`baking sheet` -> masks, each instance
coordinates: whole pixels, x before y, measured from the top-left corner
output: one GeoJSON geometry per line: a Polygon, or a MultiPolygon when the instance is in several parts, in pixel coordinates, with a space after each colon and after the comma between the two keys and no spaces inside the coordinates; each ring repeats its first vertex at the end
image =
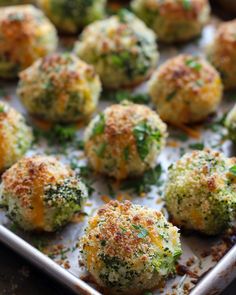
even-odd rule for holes
{"type": "MultiPolygon", "coordinates": [[[[163,185],[166,177],[166,171],[170,164],[179,159],[182,154],[195,148],[208,147],[222,151],[229,156],[235,155],[234,148],[230,142],[224,139],[226,132],[223,127],[216,123],[223,114],[231,108],[234,102],[233,95],[225,99],[217,115],[204,125],[196,127],[201,134],[200,139],[189,138],[183,142],[184,134],[180,131],[169,128],[169,137],[167,146],[157,161],[162,166],[162,173],[157,185],[151,187],[151,191],[145,194],[138,195],[132,190],[119,191],[111,180],[92,175],[94,192],[88,200],[84,209],[84,214],[77,215],[71,224],[54,234],[31,234],[23,232],[15,227],[8,219],[4,209],[0,209],[0,222],[5,226],[0,228],[0,239],[5,243],[68,286],[75,292],[79,294],[94,294],[91,289],[86,290],[86,287],[77,277],[89,282],[89,278],[84,267],[79,263],[80,258],[77,246],[79,238],[83,232],[89,217],[94,214],[97,208],[111,199],[123,200],[128,199],[136,204],[147,205],[163,212],[168,217],[162,198],[163,185]],[[10,233],[5,228],[22,238],[35,248],[28,246],[23,241],[10,233]],[[43,257],[40,252],[50,257],[56,264],[43,257]],[[217,132],[212,132],[212,126],[216,126],[217,132]]],[[[183,254],[180,261],[179,274],[167,282],[163,289],[155,290],[152,294],[189,294],[191,290],[193,295],[210,294],[218,294],[236,275],[236,250],[235,246],[217,265],[221,252],[226,252],[233,244],[233,238],[229,237],[208,238],[195,234],[181,236],[183,248],[183,254]],[[199,279],[208,272],[207,276],[201,280],[199,279]]],[[[218,20],[213,18],[210,24],[205,27],[201,38],[189,44],[175,47],[160,46],[161,57],[160,64],[181,52],[204,55],[204,49],[212,39],[218,20]]],[[[42,153],[55,154],[67,164],[76,163],[80,166],[86,166],[86,161],[83,152],[75,149],[72,144],[68,145],[67,149],[56,146],[49,146],[43,137],[28,153],[28,155],[42,153]]],[[[0,84],[1,90],[1,99],[6,100],[24,114],[25,111],[15,95],[16,82],[4,83],[3,80],[0,84]]],[[[113,103],[102,99],[98,111],[113,103]]],[[[146,84],[139,86],[135,91],[146,92],[146,84]]],[[[78,131],[78,137],[82,138],[83,128],[78,131]]]]}

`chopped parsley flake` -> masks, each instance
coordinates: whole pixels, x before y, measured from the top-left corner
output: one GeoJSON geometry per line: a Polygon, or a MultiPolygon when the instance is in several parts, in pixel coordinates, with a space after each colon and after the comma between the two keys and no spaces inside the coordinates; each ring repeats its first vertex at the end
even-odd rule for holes
{"type": "Polygon", "coordinates": [[[229,169],[230,173],[234,175],[235,177],[236,175],[236,165],[233,166],[229,169]]]}
{"type": "Polygon", "coordinates": [[[161,165],[157,165],[154,169],[151,169],[145,172],[143,176],[144,177],[142,177],[138,179],[131,179],[125,180],[122,184],[122,189],[125,189],[130,190],[130,189],[134,190],[135,193],[140,194],[144,192],[148,192],[151,190],[151,186],[154,185],[158,185],[158,183],[159,183],[162,171],[162,169],[161,165]]]}
{"type": "Polygon", "coordinates": [[[144,237],[148,236],[148,232],[145,228],[140,225],[138,225],[132,224],[132,227],[136,230],[138,231],[137,237],[140,238],[146,238],[144,237]]]}
{"type": "Polygon", "coordinates": [[[186,65],[191,68],[197,71],[200,71],[202,69],[202,65],[198,62],[197,58],[193,58],[186,60],[186,65]]]}
{"type": "Polygon", "coordinates": [[[120,103],[126,100],[134,103],[143,104],[148,104],[150,101],[151,100],[149,95],[146,93],[132,93],[129,91],[124,90],[120,90],[115,92],[113,91],[107,91],[103,93],[103,96],[105,100],[114,101],[112,102],[120,103]]]}
{"type": "Polygon", "coordinates": [[[100,116],[98,121],[95,124],[93,128],[92,135],[94,136],[99,135],[103,133],[105,128],[105,118],[104,114],[102,114],[98,115],[100,116]]]}
{"type": "Polygon", "coordinates": [[[203,150],[204,148],[204,143],[193,143],[189,145],[189,148],[196,150],[203,150]]]}
{"type": "Polygon", "coordinates": [[[146,160],[145,159],[149,153],[150,149],[150,146],[154,143],[159,144],[161,135],[159,130],[153,130],[151,126],[149,125],[147,121],[142,121],[134,128],[133,133],[136,140],[136,144],[139,155],[142,160],[146,160]]]}
{"type": "Polygon", "coordinates": [[[0,113],[3,113],[5,110],[4,105],[0,105],[0,113]]]}
{"type": "Polygon", "coordinates": [[[182,2],[184,9],[189,10],[191,9],[191,0],[182,0],[182,2]]]}

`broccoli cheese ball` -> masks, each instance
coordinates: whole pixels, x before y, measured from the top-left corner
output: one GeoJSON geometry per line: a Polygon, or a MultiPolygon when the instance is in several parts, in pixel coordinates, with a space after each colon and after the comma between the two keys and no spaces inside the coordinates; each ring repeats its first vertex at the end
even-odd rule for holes
{"type": "Polygon", "coordinates": [[[220,77],[217,71],[206,61],[200,58],[189,55],[180,55],[165,62],[154,74],[149,84],[149,91],[153,101],[157,108],[157,111],[162,119],[167,122],[176,125],[180,125],[198,122],[206,118],[210,114],[216,111],[222,97],[222,85],[220,77]]]}
{"type": "Polygon", "coordinates": [[[80,180],[76,178],[72,171],[53,157],[43,156],[34,156],[30,158],[25,158],[19,161],[3,174],[2,179],[2,193],[3,199],[8,209],[8,213],[10,218],[23,229],[29,231],[33,230],[51,232],[70,221],[73,216],[76,212],[80,211],[85,199],[87,196],[87,191],[84,185],[80,180]]]}
{"type": "Polygon", "coordinates": [[[56,53],[35,62],[31,67],[20,73],[20,81],[18,87],[18,94],[29,113],[50,121],[59,122],[70,122],[82,119],[92,114],[96,108],[101,90],[101,85],[100,80],[93,67],[80,60],[74,54],[60,54],[56,53]]]}
{"type": "Polygon", "coordinates": [[[186,154],[169,169],[169,175],[165,190],[165,197],[167,208],[172,218],[173,223],[184,228],[198,231],[208,235],[215,235],[220,233],[229,226],[235,214],[234,213],[236,206],[235,175],[231,172],[233,167],[235,167],[236,159],[231,159],[227,158],[221,153],[209,150],[197,151],[186,154]]]}
{"type": "Polygon", "coordinates": [[[132,7],[135,13],[150,27],[156,32],[159,40],[170,43],[173,42],[177,42],[186,41],[193,38],[197,36],[201,33],[203,27],[209,19],[210,7],[207,0],[136,0],[132,0],[132,7]]]}
{"type": "Polygon", "coordinates": [[[93,64],[103,83],[106,88],[110,88],[129,87],[134,86],[147,79],[156,67],[159,56],[156,45],[155,34],[145,26],[143,22],[130,13],[122,10],[118,16],[113,16],[105,20],[95,22],[87,27],[83,31],[79,41],[75,44],[75,50],[76,54],[88,63],[93,64]]]}
{"type": "Polygon", "coordinates": [[[175,271],[175,263],[181,254],[181,248],[178,229],[166,221],[165,217],[160,212],[137,205],[133,205],[129,202],[121,203],[117,201],[112,201],[100,209],[95,216],[90,219],[89,224],[84,235],[80,241],[82,256],[85,265],[97,283],[101,286],[109,289],[109,294],[132,294],[139,294],[146,289],[151,289],[157,286],[175,271]]]}
{"type": "Polygon", "coordinates": [[[157,157],[165,145],[166,131],[166,125],[160,119],[158,115],[146,106],[129,103],[118,105],[113,105],[107,108],[93,119],[85,131],[85,152],[92,167],[96,171],[118,179],[123,179],[129,177],[142,175],[147,170],[155,166],[157,157]]]}
{"type": "Polygon", "coordinates": [[[8,168],[22,157],[31,145],[33,138],[31,128],[27,126],[24,119],[22,115],[5,103],[0,101],[0,173],[1,173],[8,168]]]}
{"type": "Polygon", "coordinates": [[[235,35],[236,27],[236,20],[232,21],[226,22],[219,26],[212,44],[207,48],[208,57],[210,61],[216,68],[220,72],[225,89],[227,90],[236,88],[236,41],[235,35]]]}
{"type": "Polygon", "coordinates": [[[228,114],[225,120],[225,126],[228,130],[228,134],[230,139],[235,143],[236,143],[236,104],[233,108],[228,114]]]}
{"type": "Polygon", "coordinates": [[[39,7],[41,7],[45,13],[49,18],[56,26],[60,31],[68,33],[75,33],[88,24],[96,20],[101,19],[105,16],[105,12],[106,0],[59,0],[61,1],[55,0],[38,0],[39,7]]]}
{"type": "Polygon", "coordinates": [[[13,78],[17,77],[19,71],[28,67],[36,60],[54,51],[57,46],[57,36],[55,28],[40,10],[30,5],[18,5],[20,6],[15,6],[0,8],[0,78],[13,78]]]}

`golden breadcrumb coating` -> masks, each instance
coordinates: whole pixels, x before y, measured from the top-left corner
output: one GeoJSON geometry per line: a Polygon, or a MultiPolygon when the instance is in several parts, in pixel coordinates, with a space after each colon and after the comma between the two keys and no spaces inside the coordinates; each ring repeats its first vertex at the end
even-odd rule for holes
{"type": "Polygon", "coordinates": [[[35,62],[31,67],[20,73],[20,80],[17,91],[20,98],[29,113],[50,121],[71,122],[86,118],[92,114],[96,109],[101,90],[101,85],[100,80],[93,67],[78,59],[75,55],[67,53],[56,53],[35,62]]]}
{"type": "Polygon", "coordinates": [[[106,0],[74,0],[70,1],[66,0],[37,0],[38,5],[45,13],[49,18],[56,26],[59,30],[65,33],[76,33],[86,25],[96,20],[101,19],[105,17],[105,10],[106,0]]]}
{"type": "Polygon", "coordinates": [[[172,42],[178,42],[187,41],[197,36],[201,33],[203,27],[209,19],[210,13],[210,8],[208,0],[133,0],[131,5],[135,13],[151,28],[155,31],[157,35],[159,40],[169,43],[172,42]]]}
{"type": "Polygon", "coordinates": [[[166,125],[160,119],[156,113],[146,106],[142,105],[138,105],[127,102],[119,105],[113,105],[107,108],[93,119],[85,131],[85,152],[91,165],[95,171],[111,176],[117,179],[123,179],[132,176],[137,176],[141,175],[147,170],[155,166],[157,157],[165,145],[166,131],[166,125]]]}
{"type": "Polygon", "coordinates": [[[11,166],[25,154],[27,150],[31,145],[33,138],[31,128],[27,126],[24,117],[18,112],[13,108],[12,108],[6,103],[0,101],[0,173],[11,166]]]}
{"type": "Polygon", "coordinates": [[[57,46],[57,36],[55,28],[40,10],[30,5],[20,5],[14,6],[0,8],[0,77],[5,78],[16,78],[19,71],[28,67],[36,60],[54,51],[57,46]]]}
{"type": "Polygon", "coordinates": [[[234,158],[229,159],[222,154],[218,152],[210,150],[196,151],[186,154],[169,169],[169,175],[165,190],[165,197],[167,208],[172,218],[173,223],[184,228],[201,232],[208,235],[217,235],[230,226],[235,214],[236,204],[235,177],[234,173],[232,173],[232,169],[235,169],[236,159],[234,158]]]}
{"type": "Polygon", "coordinates": [[[153,101],[161,118],[165,121],[176,125],[180,125],[198,122],[204,120],[210,114],[216,111],[222,99],[222,85],[220,77],[218,73],[208,62],[201,58],[189,55],[180,55],[167,61],[154,73],[149,85],[149,91],[153,101]]]}
{"type": "Polygon", "coordinates": [[[3,174],[2,179],[2,186],[1,190],[3,199],[7,207],[10,218],[24,230],[53,231],[71,220],[75,212],[80,211],[84,200],[87,195],[87,191],[84,185],[80,180],[76,178],[72,171],[53,157],[45,156],[34,156],[29,158],[25,158],[19,161],[3,174]]]}
{"type": "Polygon", "coordinates": [[[147,79],[156,67],[159,56],[157,49],[155,33],[146,27],[144,23],[129,12],[122,10],[117,16],[113,16],[101,21],[97,21],[85,28],[79,40],[76,44],[74,50],[78,56],[90,64],[93,64],[97,72],[100,76],[104,87],[109,88],[130,87],[138,84],[147,79]]]}
{"type": "Polygon", "coordinates": [[[133,294],[139,294],[146,289],[151,289],[165,280],[175,269],[175,263],[181,254],[181,250],[178,229],[167,222],[162,213],[142,206],[132,204],[128,201],[121,203],[117,201],[112,201],[99,209],[95,216],[91,218],[84,234],[80,241],[83,260],[88,270],[99,285],[109,289],[109,294],[130,294],[131,289],[133,294]]]}
{"type": "Polygon", "coordinates": [[[229,21],[221,24],[218,29],[214,38],[213,42],[207,49],[208,57],[210,61],[216,68],[220,72],[224,87],[227,90],[236,88],[236,70],[235,66],[236,60],[236,40],[235,36],[236,24],[236,20],[232,20],[234,21],[229,21]]]}

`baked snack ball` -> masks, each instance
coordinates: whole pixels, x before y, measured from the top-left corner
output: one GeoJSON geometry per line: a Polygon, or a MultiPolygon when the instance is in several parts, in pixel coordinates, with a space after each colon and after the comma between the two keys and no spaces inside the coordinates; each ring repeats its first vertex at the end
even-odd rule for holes
{"type": "Polygon", "coordinates": [[[87,196],[87,190],[84,184],[74,175],[72,171],[53,157],[45,156],[34,156],[29,158],[25,158],[19,161],[3,174],[1,191],[3,199],[8,209],[8,215],[15,223],[23,229],[29,231],[43,231],[50,232],[54,231],[65,224],[70,221],[73,216],[76,212],[80,211],[87,196]]]}
{"type": "Polygon", "coordinates": [[[235,176],[232,170],[236,169],[235,162],[235,158],[228,158],[218,152],[210,150],[196,151],[186,154],[169,169],[169,174],[167,183],[165,189],[165,199],[168,210],[172,218],[172,222],[176,225],[191,230],[195,230],[208,235],[214,235],[222,233],[226,228],[230,226],[235,214],[236,203],[235,176]]]}
{"type": "Polygon", "coordinates": [[[78,42],[76,43],[74,51],[79,57],[94,66],[102,81],[104,87],[109,88],[132,87],[142,82],[147,79],[156,67],[159,57],[157,49],[155,34],[145,26],[145,24],[131,13],[123,10],[116,16],[112,16],[104,20],[95,22],[85,28],[78,42]]]}
{"type": "Polygon", "coordinates": [[[171,274],[175,273],[175,263],[181,255],[181,248],[178,229],[166,220],[162,213],[139,205],[134,205],[127,201],[124,204],[117,201],[112,201],[101,208],[100,208],[95,216],[91,218],[83,236],[80,241],[83,262],[98,285],[109,289],[109,294],[130,294],[131,289],[133,294],[139,294],[145,290],[149,290],[157,286],[167,278],[171,274]]]}
{"type": "Polygon", "coordinates": [[[169,43],[174,42],[180,42],[187,41],[193,38],[199,36],[204,26],[207,22],[209,18],[210,14],[210,8],[208,0],[138,0],[133,0],[131,5],[135,13],[151,28],[155,31],[158,37],[158,40],[169,43]]]}
{"type": "Polygon", "coordinates": [[[236,43],[235,36],[236,24],[236,20],[224,22],[219,27],[212,43],[207,49],[207,53],[209,61],[214,65],[221,75],[223,83],[225,89],[228,90],[236,88],[236,69],[235,65],[236,61],[236,43]]]}
{"type": "Polygon", "coordinates": [[[37,59],[55,51],[58,42],[57,35],[55,28],[39,9],[31,5],[21,5],[17,6],[4,7],[0,8],[0,78],[16,78],[19,72],[32,64],[37,59]]]}
{"type": "Polygon", "coordinates": [[[107,108],[92,120],[85,131],[84,139],[85,141],[85,153],[92,168],[98,172],[119,179],[123,179],[134,176],[141,176],[147,170],[155,167],[157,157],[165,145],[165,140],[167,135],[166,130],[166,126],[155,112],[146,106],[126,102],[119,105],[113,105],[107,108]]]}
{"type": "Polygon", "coordinates": [[[60,31],[67,33],[76,33],[86,25],[96,20],[101,19],[105,17],[105,12],[106,0],[59,0],[61,1],[55,0],[36,0],[39,6],[56,26],[60,31]]]}
{"type": "Polygon", "coordinates": [[[162,119],[167,122],[179,126],[177,125],[189,124],[199,122],[207,118],[208,115],[216,111],[222,99],[222,85],[220,77],[217,71],[205,60],[199,57],[188,55],[178,55],[178,56],[170,59],[160,66],[158,70],[153,75],[149,83],[149,92],[153,102],[157,109],[157,111],[162,119]]]}
{"type": "Polygon", "coordinates": [[[96,109],[101,90],[101,85],[100,80],[93,67],[78,59],[75,55],[68,53],[55,53],[35,62],[32,66],[20,73],[20,79],[17,92],[22,102],[30,114],[34,115],[43,119],[54,122],[72,122],[85,119],[91,115],[96,109]]]}
{"type": "Polygon", "coordinates": [[[30,147],[33,140],[33,137],[31,128],[27,126],[24,117],[18,112],[7,104],[0,100],[0,173],[1,173],[12,165],[22,157],[30,147]]]}

